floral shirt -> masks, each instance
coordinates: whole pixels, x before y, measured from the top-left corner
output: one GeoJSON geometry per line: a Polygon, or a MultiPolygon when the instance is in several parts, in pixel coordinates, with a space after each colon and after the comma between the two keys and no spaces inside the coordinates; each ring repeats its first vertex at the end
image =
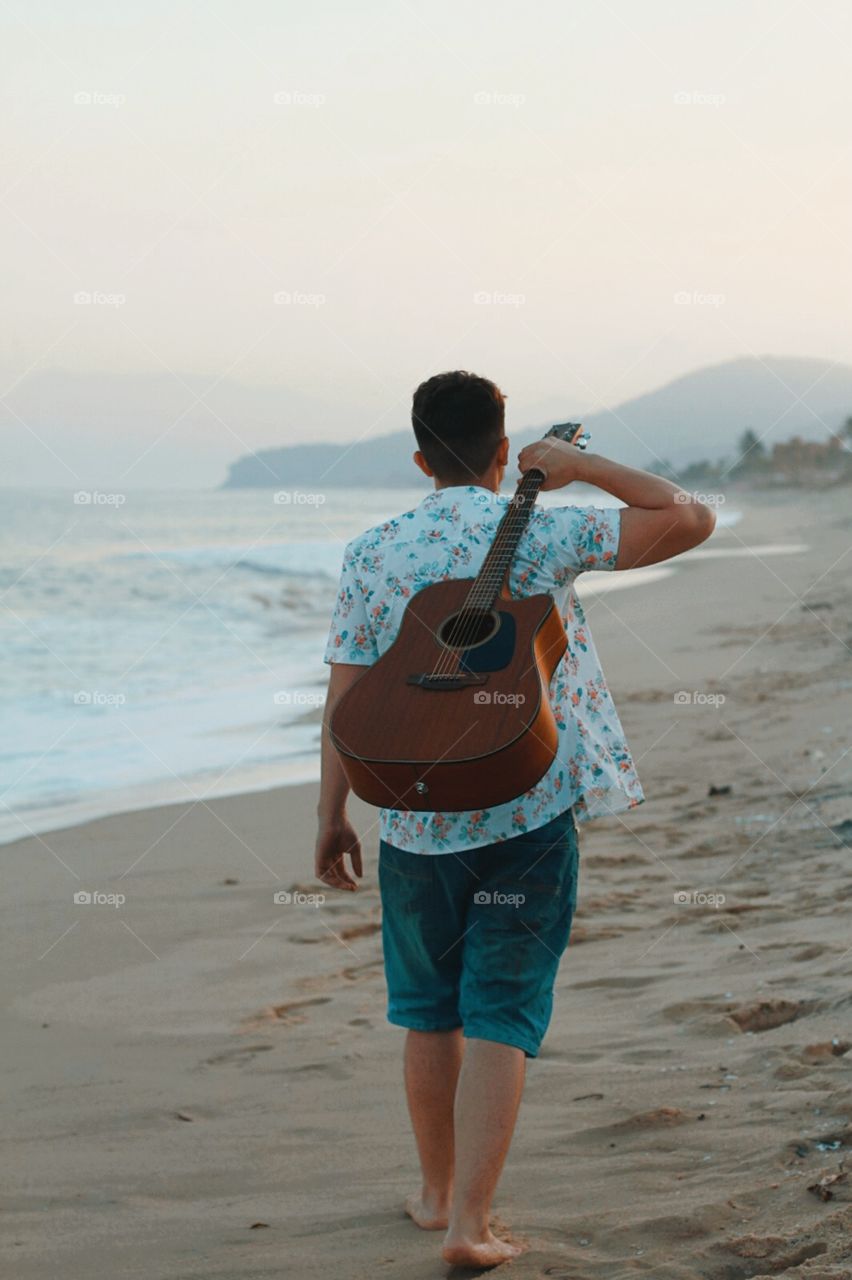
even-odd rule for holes
{"type": "MultiPolygon", "coordinates": [[[[569,648],[551,678],[550,698],[558,726],[558,751],[550,768],[534,787],[512,801],[486,810],[448,813],[381,810],[381,837],[400,849],[426,854],[448,853],[504,840],[546,824],[573,805],[577,821],[637,806],[645,798],[573,582],[582,571],[614,569],[620,533],[619,509],[535,506],[509,571],[510,594],[520,597],[545,592],[554,596],[566,627],[569,648]]],[[[363,533],[347,545],[324,661],[371,665],[390,647],[397,635],[407,602],[422,588],[440,579],[476,577],[509,499],[479,486],[453,486],[431,492],[416,508],[363,533]]]]}

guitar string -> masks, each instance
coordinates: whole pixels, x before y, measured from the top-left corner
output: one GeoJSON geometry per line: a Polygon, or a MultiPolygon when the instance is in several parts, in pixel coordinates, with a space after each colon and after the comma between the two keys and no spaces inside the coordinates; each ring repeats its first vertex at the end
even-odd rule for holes
{"type": "MultiPolygon", "coordinates": [[[[460,675],[462,656],[469,645],[486,606],[491,600],[492,608],[514,556],[524,526],[528,521],[540,489],[546,477],[539,468],[531,468],[519,481],[509,509],[501,520],[483,566],[455,619],[449,638],[454,640],[452,647],[445,643],[431,677],[454,674],[460,675]],[[486,580],[494,573],[495,567],[500,569],[500,576],[495,585],[477,585],[486,570],[486,580]],[[455,659],[456,671],[451,670],[455,659]]],[[[569,443],[575,444],[582,429],[573,423],[569,443]]],[[[562,439],[569,439],[566,435],[553,431],[562,439]]]]}
{"type": "Polygon", "coordinates": [[[522,478],[500,525],[486,559],[484,579],[481,570],[460,611],[451,634],[455,637],[452,649],[447,652],[447,662],[442,665],[448,672],[454,658],[460,666],[462,654],[469,645],[481,620],[483,612],[499,591],[507,570],[513,558],[519,538],[528,519],[537,494],[537,489],[545,477],[536,469],[531,469],[522,478]],[[536,481],[536,474],[541,475],[541,481],[536,481]]]}
{"type": "MultiPolygon", "coordinates": [[[[452,647],[445,645],[432,675],[461,674],[462,654],[469,645],[486,606],[498,593],[513,558],[523,527],[528,520],[546,475],[537,468],[532,468],[521,477],[512,500],[512,506],[501,521],[483,567],[491,575],[495,565],[500,568],[500,577],[495,587],[484,588],[475,582],[457,615],[448,637],[454,641],[452,647]],[[522,526],[515,537],[515,531],[518,524],[522,526]],[[507,544],[508,556],[502,545],[507,544]],[[451,670],[455,659],[456,671],[451,670]],[[493,558],[493,563],[488,565],[489,557],[493,558]]],[[[573,423],[569,443],[575,444],[582,429],[573,423]]],[[[560,439],[569,439],[565,435],[558,433],[560,439]]]]}
{"type": "Polygon", "coordinates": [[[518,542],[529,519],[541,485],[546,477],[539,469],[533,468],[522,476],[508,509],[502,519],[483,566],[485,577],[481,571],[458,613],[449,636],[453,641],[452,647],[446,645],[432,673],[432,678],[459,674],[463,654],[473,638],[483,613],[498,593],[514,556],[518,542]]]}
{"type": "MultiPolygon", "coordinates": [[[[444,646],[432,676],[442,676],[452,674],[453,662],[457,664],[458,671],[463,653],[473,635],[482,612],[482,598],[485,588],[480,582],[484,571],[487,579],[493,575],[502,551],[502,544],[508,540],[518,513],[517,499],[526,477],[522,477],[510,506],[502,517],[493,542],[486,556],[486,561],[457,614],[448,638],[453,644],[444,646]]],[[[490,586],[487,595],[492,595],[490,586]]]]}
{"type": "Polygon", "coordinates": [[[513,498],[511,508],[498,538],[492,548],[485,574],[472,588],[454,628],[454,649],[449,652],[449,666],[455,665],[457,670],[461,670],[464,652],[469,648],[482,624],[484,615],[492,608],[516,549],[518,539],[528,519],[527,506],[528,494],[519,492],[513,498]]]}

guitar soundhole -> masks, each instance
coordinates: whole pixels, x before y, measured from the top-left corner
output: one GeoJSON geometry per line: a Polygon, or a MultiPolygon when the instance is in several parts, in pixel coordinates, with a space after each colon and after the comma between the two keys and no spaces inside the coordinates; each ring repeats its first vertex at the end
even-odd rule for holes
{"type": "Polygon", "coordinates": [[[445,619],[438,631],[438,638],[441,644],[453,649],[466,650],[475,648],[488,642],[496,633],[501,623],[496,612],[492,610],[466,610],[454,614],[445,619]]]}

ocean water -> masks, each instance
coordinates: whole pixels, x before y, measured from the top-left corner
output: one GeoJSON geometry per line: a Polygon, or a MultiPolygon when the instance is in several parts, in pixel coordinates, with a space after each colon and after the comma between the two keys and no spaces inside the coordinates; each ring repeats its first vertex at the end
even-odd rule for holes
{"type": "MultiPolygon", "coordinates": [[[[268,787],[318,777],[319,720],[327,672],[321,657],[345,541],[362,529],[415,504],[426,490],[339,490],[318,496],[295,492],[283,503],[270,491],[152,492],[89,495],[86,502],[65,491],[4,491],[0,510],[0,630],[4,659],[0,666],[0,842],[125,809],[268,787]]],[[[636,586],[672,571],[664,566],[619,577],[618,586],[636,586]]],[[[597,589],[617,586],[613,575],[600,575],[597,589]]],[[[612,500],[571,492],[573,502],[612,500]]]]}

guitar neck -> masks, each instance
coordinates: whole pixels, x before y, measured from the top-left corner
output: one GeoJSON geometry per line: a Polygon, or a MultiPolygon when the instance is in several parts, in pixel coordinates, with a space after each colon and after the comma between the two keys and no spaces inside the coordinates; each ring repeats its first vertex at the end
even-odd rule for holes
{"type": "Polygon", "coordinates": [[[544,473],[536,468],[523,474],[507,509],[498,526],[494,539],[472,588],[468,600],[468,605],[476,608],[491,609],[499,594],[545,478],[544,473]]]}
{"type": "MultiPolygon", "coordinates": [[[[529,521],[536,499],[545,479],[545,473],[535,467],[523,474],[507,509],[498,527],[493,541],[469,594],[465,607],[485,610],[492,609],[502,588],[521,538],[529,521]]],[[[590,438],[579,423],[564,423],[553,426],[544,437],[556,437],[584,451],[590,438]]]]}

